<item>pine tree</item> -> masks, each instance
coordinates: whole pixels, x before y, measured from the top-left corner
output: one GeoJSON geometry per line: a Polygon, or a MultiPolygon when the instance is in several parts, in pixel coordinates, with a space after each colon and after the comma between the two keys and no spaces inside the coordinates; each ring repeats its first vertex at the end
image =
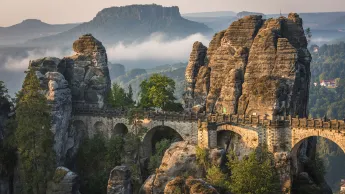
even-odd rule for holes
{"type": "Polygon", "coordinates": [[[119,84],[115,83],[112,86],[112,88],[108,97],[108,102],[111,106],[116,108],[121,107],[130,107],[134,105],[134,102],[132,98],[133,94],[132,88],[133,87],[129,86],[129,91],[127,94],[125,91],[119,84]]]}
{"type": "Polygon", "coordinates": [[[136,103],[133,101],[133,90],[131,85],[129,85],[128,88],[128,93],[126,95],[126,105],[128,106],[132,106],[136,103]]]}
{"type": "Polygon", "coordinates": [[[16,114],[17,128],[15,134],[16,141],[20,159],[20,166],[22,179],[24,180],[24,184],[25,192],[29,194],[37,193],[38,194],[44,193],[48,182],[53,175],[55,163],[55,154],[53,150],[53,134],[50,130],[50,124],[51,120],[50,111],[46,98],[41,92],[40,83],[33,70],[30,70],[25,78],[17,108],[16,114]]]}

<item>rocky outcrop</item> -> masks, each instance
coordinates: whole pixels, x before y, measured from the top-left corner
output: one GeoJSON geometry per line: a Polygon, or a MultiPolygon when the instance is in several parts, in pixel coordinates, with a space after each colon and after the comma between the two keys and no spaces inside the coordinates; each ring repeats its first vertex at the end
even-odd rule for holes
{"type": "MultiPolygon", "coordinates": [[[[170,186],[173,185],[175,178],[188,175],[193,176],[191,179],[195,180],[202,177],[204,172],[201,170],[196,161],[196,146],[183,141],[172,144],[171,146],[165,153],[160,166],[156,171],[156,174],[151,175],[145,182],[140,191],[141,194],[152,194],[164,193],[165,189],[169,190],[170,187],[166,188],[167,184],[171,181],[170,186]]],[[[213,164],[220,165],[221,150],[215,150],[210,151],[209,157],[209,161],[213,164]]],[[[184,184],[189,185],[190,189],[192,190],[194,184],[188,184],[188,181],[183,180],[184,184]]],[[[202,185],[207,185],[206,183],[202,183],[202,185]]],[[[204,188],[204,186],[201,187],[204,188]]]]}
{"type": "Polygon", "coordinates": [[[62,167],[58,167],[56,170],[52,181],[48,183],[47,194],[80,194],[79,191],[79,180],[78,175],[66,168],[62,167]]]}
{"type": "Polygon", "coordinates": [[[57,157],[57,164],[62,165],[64,161],[67,152],[72,146],[68,140],[68,132],[70,121],[72,114],[72,100],[71,91],[65,78],[58,70],[60,59],[48,57],[31,61],[29,67],[36,70],[36,75],[40,80],[42,89],[44,89],[46,97],[52,109],[51,110],[52,121],[51,122],[51,130],[54,135],[54,149],[56,153],[57,157]]]}
{"type": "Polygon", "coordinates": [[[133,190],[131,180],[131,173],[128,167],[124,166],[117,166],[111,171],[110,176],[108,182],[107,190],[107,194],[132,194],[133,192],[133,190]]]}
{"type": "Polygon", "coordinates": [[[186,83],[187,81],[186,93],[190,94],[184,100],[188,108],[196,106],[201,107],[208,112],[213,112],[231,114],[262,115],[266,115],[270,117],[281,115],[306,116],[306,108],[308,96],[310,77],[310,63],[311,59],[310,54],[307,49],[307,42],[302,25],[302,19],[296,14],[289,14],[288,18],[282,17],[275,19],[264,20],[261,16],[246,16],[232,23],[227,30],[217,33],[213,38],[207,51],[207,55],[204,59],[202,54],[195,57],[199,47],[194,46],[202,44],[197,42],[193,46],[189,66],[186,71],[186,83]],[[200,61],[207,61],[208,63],[200,65],[200,61]],[[198,69],[198,73],[193,72],[198,69]]]}
{"type": "MultiPolygon", "coordinates": [[[[198,74],[201,67],[205,66],[205,60],[207,49],[201,42],[195,42],[193,46],[193,49],[191,54],[190,55],[189,63],[188,63],[185,74],[186,87],[184,97],[185,101],[192,102],[192,100],[194,96],[194,92],[197,79],[196,79],[198,74]]],[[[186,107],[184,108],[192,108],[194,104],[187,104],[185,105],[186,107]]]]}
{"type": "Polygon", "coordinates": [[[100,42],[91,35],[87,34],[88,35],[81,36],[78,40],[73,43],[73,49],[76,53],[76,55],[69,57],[64,58],[61,62],[60,66],[64,71],[66,78],[69,82],[72,92],[72,96],[73,102],[83,103],[101,108],[104,106],[105,97],[110,89],[111,83],[109,74],[107,54],[105,49],[101,42],[100,42]]]}
{"type": "Polygon", "coordinates": [[[218,194],[217,190],[209,184],[201,179],[196,179],[192,177],[187,177],[189,178],[185,179],[182,177],[176,177],[176,178],[168,182],[164,190],[164,194],[184,193],[189,194],[218,194]]]}
{"type": "Polygon", "coordinates": [[[71,124],[72,114],[73,107],[77,108],[78,106],[103,108],[106,95],[109,90],[111,85],[108,67],[108,63],[106,51],[102,43],[95,39],[92,35],[88,34],[81,37],[73,43],[73,48],[76,53],[75,55],[61,59],[51,57],[47,57],[31,61],[30,62],[29,68],[34,69],[44,91],[49,103],[52,108],[52,127],[51,129],[54,134],[54,147],[57,157],[57,165],[64,165],[68,159],[73,158],[79,146],[82,136],[80,131],[76,131],[71,124]]]}

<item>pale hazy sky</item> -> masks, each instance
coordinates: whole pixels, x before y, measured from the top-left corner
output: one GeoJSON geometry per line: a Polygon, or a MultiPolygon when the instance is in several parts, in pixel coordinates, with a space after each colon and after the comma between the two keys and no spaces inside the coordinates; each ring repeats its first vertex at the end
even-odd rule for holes
{"type": "Polygon", "coordinates": [[[339,11],[345,11],[345,0],[0,0],[0,26],[8,26],[20,22],[25,19],[40,19],[45,22],[50,23],[68,23],[89,21],[101,10],[106,7],[119,6],[133,4],[149,4],[154,3],[166,6],[170,6],[174,5],[179,6],[181,13],[218,11],[254,11],[268,13],[279,13],[280,9],[281,9],[283,13],[294,12],[316,12],[339,11]]]}

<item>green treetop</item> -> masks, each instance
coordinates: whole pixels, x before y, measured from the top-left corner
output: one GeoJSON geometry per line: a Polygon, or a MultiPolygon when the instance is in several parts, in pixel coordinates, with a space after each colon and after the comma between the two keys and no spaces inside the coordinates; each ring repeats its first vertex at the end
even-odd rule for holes
{"type": "Polygon", "coordinates": [[[134,106],[134,102],[132,98],[133,94],[132,88],[131,85],[129,86],[128,91],[129,89],[128,94],[119,84],[115,83],[112,86],[112,88],[108,96],[108,103],[113,107],[129,107],[134,106]]]}
{"type": "Polygon", "coordinates": [[[39,81],[33,70],[30,70],[26,76],[17,106],[16,115],[17,128],[15,134],[16,142],[20,159],[20,168],[25,188],[24,192],[29,194],[34,193],[40,194],[41,193],[45,193],[47,182],[51,179],[54,172],[55,164],[55,154],[53,148],[53,134],[50,130],[51,124],[50,108],[44,95],[42,94],[39,81]]]}
{"type": "Polygon", "coordinates": [[[250,194],[270,194],[281,193],[280,188],[280,183],[279,178],[274,166],[273,156],[270,155],[267,150],[263,149],[262,150],[250,153],[249,156],[241,160],[231,158],[229,164],[231,171],[230,189],[233,193],[250,194]]]}
{"type": "Polygon", "coordinates": [[[175,103],[176,98],[174,96],[175,87],[175,83],[174,80],[166,76],[158,74],[153,74],[148,80],[144,80],[140,85],[140,105],[143,107],[147,108],[154,107],[161,108],[164,110],[176,110],[176,106],[179,110],[183,108],[182,107],[181,104],[175,103]]]}

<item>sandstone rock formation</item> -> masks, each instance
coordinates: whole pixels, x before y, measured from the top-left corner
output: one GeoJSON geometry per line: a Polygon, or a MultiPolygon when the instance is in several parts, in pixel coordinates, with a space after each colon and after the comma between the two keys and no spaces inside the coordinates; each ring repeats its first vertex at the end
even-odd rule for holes
{"type": "Polygon", "coordinates": [[[29,67],[36,70],[36,75],[40,80],[42,89],[44,89],[46,97],[49,103],[52,108],[51,112],[52,118],[51,124],[52,124],[51,129],[54,135],[54,149],[56,153],[57,157],[57,161],[58,165],[61,165],[69,148],[68,141],[68,133],[69,123],[72,115],[72,106],[71,91],[65,78],[58,70],[58,66],[61,59],[48,57],[31,61],[29,67]]]}
{"type": "Polygon", "coordinates": [[[47,194],[80,194],[79,191],[79,180],[78,175],[66,168],[62,167],[58,167],[55,172],[53,179],[54,180],[49,183],[48,182],[47,194]]]}
{"type": "Polygon", "coordinates": [[[117,166],[111,171],[110,176],[108,182],[107,190],[107,194],[132,194],[133,192],[131,180],[131,173],[127,166],[117,166]]]}
{"type": "MultiPolygon", "coordinates": [[[[185,78],[187,89],[185,92],[185,97],[190,103],[193,99],[195,87],[197,79],[197,76],[201,67],[205,66],[205,60],[207,48],[200,42],[195,42],[193,46],[193,48],[192,52],[190,56],[189,62],[187,66],[185,74],[185,78]]],[[[192,104],[186,104],[186,107],[192,108],[192,104]]],[[[201,101],[199,102],[202,103],[202,99],[197,99],[201,101]]]]}
{"type": "Polygon", "coordinates": [[[72,158],[77,150],[82,137],[81,132],[71,127],[72,111],[73,107],[92,107],[103,108],[106,94],[110,89],[111,84],[109,75],[107,55],[104,46],[96,39],[92,35],[88,34],[81,37],[73,43],[73,48],[76,53],[75,55],[61,59],[51,57],[47,57],[31,61],[29,67],[36,71],[36,75],[40,80],[41,86],[44,91],[49,103],[52,108],[52,130],[55,142],[54,146],[57,156],[57,164],[62,165],[66,163],[66,159],[72,158]]]}
{"type": "Polygon", "coordinates": [[[168,182],[164,190],[164,194],[187,193],[185,194],[218,194],[217,190],[209,184],[201,179],[196,179],[192,177],[185,179],[181,177],[177,177],[171,181],[168,182]]]}
{"type": "MultiPolygon", "coordinates": [[[[190,144],[187,142],[182,141],[182,142],[173,143],[169,149],[165,153],[160,166],[158,170],[157,168],[156,174],[151,175],[145,182],[140,191],[141,194],[156,194],[165,192],[165,189],[169,190],[169,186],[167,189],[166,186],[170,181],[170,186],[174,185],[173,183],[175,178],[180,176],[189,175],[194,177],[189,179],[194,180],[203,177],[203,172],[198,165],[196,161],[196,149],[195,145],[190,144]]],[[[220,165],[221,150],[212,150],[210,156],[209,160],[213,164],[220,165]]],[[[192,184],[187,181],[183,180],[184,184],[186,184],[192,191],[193,185],[198,184],[204,185],[208,185],[203,182],[201,183],[202,180],[198,180],[192,184]]],[[[204,186],[201,187],[204,188],[204,186]]]]}
{"type": "Polygon", "coordinates": [[[110,89],[111,83],[109,74],[107,54],[105,49],[101,42],[100,42],[91,35],[88,34],[81,37],[73,43],[73,49],[76,53],[76,55],[62,59],[60,67],[65,70],[66,79],[68,80],[72,91],[72,96],[73,102],[80,102],[88,104],[93,104],[97,107],[102,108],[104,105],[105,96],[110,89]]]}
{"type": "Polygon", "coordinates": [[[308,97],[310,74],[310,66],[311,56],[307,49],[307,42],[302,25],[302,19],[296,14],[289,14],[288,18],[282,17],[275,19],[264,20],[261,16],[247,16],[232,23],[227,30],[217,33],[213,38],[207,51],[207,57],[204,57],[205,49],[202,44],[198,42],[194,44],[186,74],[186,93],[184,98],[187,109],[196,106],[201,106],[208,112],[213,112],[231,114],[262,115],[266,115],[270,117],[279,115],[306,116],[306,108],[308,97]]]}

